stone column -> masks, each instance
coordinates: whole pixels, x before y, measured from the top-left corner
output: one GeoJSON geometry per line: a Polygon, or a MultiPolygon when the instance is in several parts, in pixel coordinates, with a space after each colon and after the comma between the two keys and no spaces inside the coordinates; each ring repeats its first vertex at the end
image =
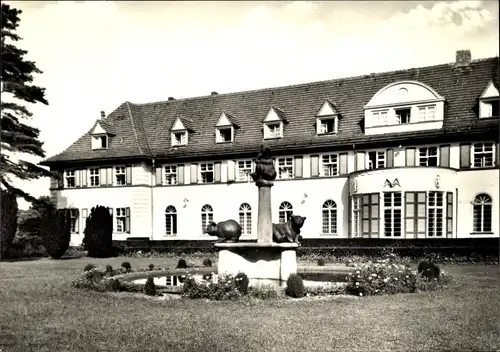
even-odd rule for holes
{"type": "Polygon", "coordinates": [[[258,207],[257,232],[258,236],[257,243],[264,243],[268,244],[273,242],[272,235],[272,220],[271,197],[271,190],[272,184],[270,181],[269,184],[263,185],[258,185],[258,207]]]}

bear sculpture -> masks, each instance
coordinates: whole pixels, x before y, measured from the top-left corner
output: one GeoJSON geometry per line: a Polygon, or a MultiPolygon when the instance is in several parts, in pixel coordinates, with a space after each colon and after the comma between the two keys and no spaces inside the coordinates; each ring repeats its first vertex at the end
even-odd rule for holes
{"type": "Polygon", "coordinates": [[[303,238],[300,235],[300,231],[307,217],[296,215],[292,215],[288,221],[284,223],[273,224],[273,242],[279,243],[283,243],[287,242],[300,244],[299,241],[303,238]]]}
{"type": "Polygon", "coordinates": [[[234,220],[230,219],[229,220],[223,221],[218,223],[210,222],[207,227],[205,233],[211,236],[215,236],[222,240],[219,242],[238,242],[242,232],[242,228],[240,224],[234,220]]]}

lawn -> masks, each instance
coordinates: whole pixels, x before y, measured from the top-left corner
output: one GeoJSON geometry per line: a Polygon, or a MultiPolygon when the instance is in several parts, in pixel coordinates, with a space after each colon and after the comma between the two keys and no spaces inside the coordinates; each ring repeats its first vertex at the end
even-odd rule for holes
{"type": "Polygon", "coordinates": [[[445,270],[453,274],[455,281],[450,288],[436,292],[389,296],[361,297],[342,296],[332,300],[313,300],[259,301],[255,303],[191,301],[181,300],[159,301],[130,297],[117,299],[110,295],[75,289],[68,283],[82,272],[86,263],[91,262],[102,267],[109,263],[117,268],[126,259],[135,268],[153,263],[165,267],[175,267],[174,259],[127,258],[96,259],[81,258],[59,261],[46,259],[20,262],[0,263],[0,352],[19,351],[217,351],[471,351],[492,351],[500,349],[500,266],[471,265],[467,266],[445,266],[445,270]]]}

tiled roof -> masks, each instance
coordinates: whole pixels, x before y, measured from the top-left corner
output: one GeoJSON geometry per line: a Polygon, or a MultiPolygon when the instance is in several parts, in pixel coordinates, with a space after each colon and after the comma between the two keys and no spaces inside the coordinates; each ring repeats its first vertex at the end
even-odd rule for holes
{"type": "Polygon", "coordinates": [[[478,120],[478,98],[491,79],[498,87],[499,61],[497,57],[472,61],[469,67],[456,67],[452,64],[446,64],[296,85],[235,93],[214,95],[144,104],[123,103],[103,121],[112,125],[116,134],[112,139],[107,150],[92,152],[89,133],[85,134],[65,151],[50,158],[46,162],[70,161],[142,156],[147,157],[184,158],[254,152],[258,151],[263,140],[262,122],[271,107],[278,108],[277,112],[287,119],[283,138],[265,141],[274,150],[289,150],[293,148],[306,148],[312,146],[329,146],[348,145],[386,140],[390,138],[405,139],[428,135],[436,136],[459,133],[471,133],[476,130],[498,130],[498,119],[478,120]],[[405,80],[419,81],[429,86],[446,99],[443,130],[386,135],[366,136],[363,130],[364,107],[376,92],[388,84],[405,80]],[[317,113],[326,99],[332,102],[340,115],[337,134],[317,136],[314,126],[317,113]],[[237,118],[237,124],[240,128],[236,130],[234,143],[215,144],[214,127],[223,111],[237,118]],[[186,126],[194,131],[189,136],[189,145],[181,147],[171,147],[170,129],[178,116],[186,126]]]}

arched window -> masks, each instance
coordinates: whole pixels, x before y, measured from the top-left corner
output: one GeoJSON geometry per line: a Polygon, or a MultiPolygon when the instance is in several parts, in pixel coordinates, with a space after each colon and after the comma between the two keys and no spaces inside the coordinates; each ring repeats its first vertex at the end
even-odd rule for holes
{"type": "Polygon", "coordinates": [[[208,204],[206,204],[202,207],[201,212],[201,219],[202,233],[205,233],[205,231],[209,223],[213,221],[213,208],[208,204]]]}
{"type": "Polygon", "coordinates": [[[177,235],[177,217],[176,208],[173,206],[168,206],[165,211],[165,220],[166,232],[166,236],[173,236],[177,235]]]}
{"type": "Polygon", "coordinates": [[[282,202],[279,207],[279,222],[281,223],[285,223],[290,219],[293,214],[293,208],[291,204],[289,202],[285,201],[286,202],[282,202]]]}
{"type": "Polygon", "coordinates": [[[492,232],[492,198],[487,194],[483,193],[476,196],[473,202],[473,232],[492,232]]]}
{"type": "Polygon", "coordinates": [[[242,228],[242,235],[250,235],[251,233],[252,226],[251,213],[251,207],[248,203],[244,203],[240,205],[239,210],[239,222],[242,228]]]}
{"type": "Polygon", "coordinates": [[[328,200],[323,203],[322,210],[322,234],[328,235],[332,235],[337,234],[337,208],[336,203],[332,200],[328,200]]]}

